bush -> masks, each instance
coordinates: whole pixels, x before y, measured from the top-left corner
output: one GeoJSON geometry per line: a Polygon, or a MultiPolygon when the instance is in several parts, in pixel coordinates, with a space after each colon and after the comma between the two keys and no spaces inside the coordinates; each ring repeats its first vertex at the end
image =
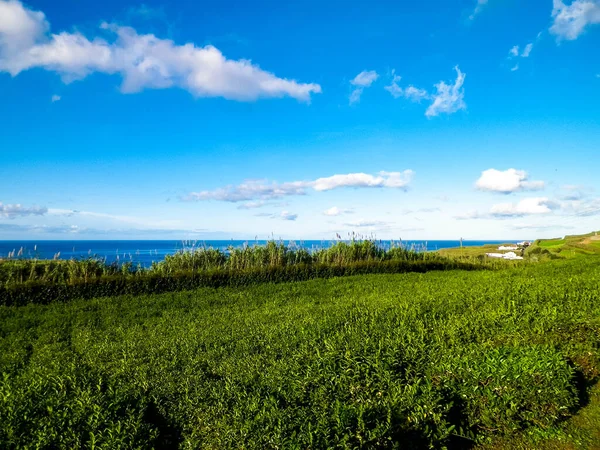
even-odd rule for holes
{"type": "Polygon", "coordinates": [[[475,349],[445,363],[436,364],[434,378],[456,395],[455,403],[461,406],[462,421],[470,426],[470,430],[461,430],[468,435],[483,438],[493,435],[507,435],[534,426],[546,428],[569,416],[572,409],[578,402],[578,395],[575,385],[574,370],[563,356],[553,348],[537,346],[515,348],[505,347],[491,349],[482,353],[480,349],[475,349]]]}
{"type": "Polygon", "coordinates": [[[153,272],[149,272],[135,276],[114,275],[66,284],[41,281],[35,281],[0,287],[0,305],[22,305],[30,303],[47,304],[54,301],[67,301],[79,298],[89,298],[124,295],[136,295],[187,290],[204,287],[245,286],[258,283],[274,283],[309,280],[315,278],[326,278],[374,273],[398,273],[456,269],[471,270],[483,269],[485,265],[440,259],[432,260],[418,261],[394,260],[384,261],[363,261],[345,265],[329,264],[302,264],[231,270],[220,269],[195,272],[180,272],[169,275],[153,272]]]}

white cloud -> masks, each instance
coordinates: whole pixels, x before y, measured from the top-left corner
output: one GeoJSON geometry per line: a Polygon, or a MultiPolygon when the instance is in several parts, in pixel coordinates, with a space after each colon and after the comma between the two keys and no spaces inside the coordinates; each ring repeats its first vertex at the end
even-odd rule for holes
{"type": "Polygon", "coordinates": [[[341,209],[335,206],[333,207],[328,209],[323,212],[324,215],[329,216],[338,216],[344,214],[350,214],[354,212],[350,209],[341,209]]]}
{"type": "Polygon", "coordinates": [[[500,171],[495,169],[490,169],[483,171],[479,179],[477,180],[475,185],[478,190],[489,191],[507,194],[512,192],[538,190],[543,189],[546,184],[542,181],[528,181],[528,175],[525,171],[512,168],[504,171],[500,171]]]}
{"type": "Polygon", "coordinates": [[[554,0],[552,13],[553,23],[550,28],[550,32],[558,37],[558,39],[575,40],[582,33],[588,25],[600,23],[600,2],[596,0],[575,0],[570,5],[566,5],[562,0],[554,0]]]}
{"type": "Polygon", "coordinates": [[[505,203],[493,205],[490,211],[490,215],[496,217],[520,217],[529,215],[546,214],[552,212],[552,210],[557,208],[557,205],[546,197],[538,197],[536,198],[526,198],[521,200],[517,203],[505,203]]]}
{"type": "MultiPolygon", "coordinates": [[[[521,53],[519,52],[519,48],[521,48],[517,45],[513,46],[509,51],[509,55],[508,59],[512,59],[516,57],[520,57],[525,58],[529,57],[532,51],[534,43],[530,43],[526,45],[521,53]]],[[[519,69],[519,65],[517,62],[511,69],[511,71],[515,71],[519,69]]]]}
{"type": "Polygon", "coordinates": [[[436,94],[432,96],[433,102],[428,108],[425,114],[428,117],[432,117],[437,116],[441,113],[445,113],[450,114],[466,108],[466,105],[464,101],[464,89],[462,89],[465,78],[465,74],[461,72],[458,66],[456,66],[457,77],[453,85],[448,85],[443,81],[442,81],[435,85],[437,92],[436,94]]]}
{"type": "Polygon", "coordinates": [[[354,173],[342,175],[334,175],[330,177],[320,178],[310,184],[316,191],[326,191],[342,187],[376,187],[399,188],[406,188],[412,179],[414,174],[410,169],[403,172],[388,172],[382,171],[376,176],[363,173],[354,173]]]}
{"type": "Polygon", "coordinates": [[[395,98],[404,97],[414,102],[420,102],[421,100],[429,98],[429,94],[426,90],[417,88],[410,84],[405,90],[398,84],[401,79],[401,76],[396,75],[394,69],[392,72],[392,81],[390,85],[383,87],[395,98]]]}
{"type": "Polygon", "coordinates": [[[45,207],[39,207],[35,206],[31,207],[24,207],[20,204],[8,204],[4,205],[1,201],[0,203],[0,217],[8,218],[13,219],[17,217],[38,215],[37,216],[45,215],[49,210],[45,207]]]}
{"type": "Polygon", "coordinates": [[[249,180],[239,185],[220,188],[210,191],[192,192],[184,199],[200,201],[213,200],[231,202],[243,202],[262,201],[296,195],[305,195],[308,189],[319,191],[327,191],[343,187],[358,188],[389,188],[406,189],[414,174],[410,169],[402,172],[390,172],[382,171],[375,175],[360,173],[340,174],[309,181],[297,181],[280,183],[263,180],[249,180]]]}
{"type": "Polygon", "coordinates": [[[363,71],[360,73],[350,82],[352,85],[364,87],[370,87],[373,82],[376,81],[379,76],[376,71],[372,70],[370,71],[363,71]]]}
{"type": "Polygon", "coordinates": [[[212,200],[232,202],[242,202],[257,200],[267,200],[279,198],[292,195],[306,195],[306,182],[277,183],[260,180],[248,180],[237,186],[229,186],[209,191],[194,192],[189,194],[187,199],[192,200],[212,200]]]}
{"type": "Polygon", "coordinates": [[[385,86],[384,89],[388,91],[394,98],[398,98],[402,96],[403,94],[403,90],[398,84],[402,77],[395,74],[395,70],[392,70],[392,81],[390,85],[389,86],[385,86]]]}
{"type": "Polygon", "coordinates": [[[487,213],[481,213],[476,210],[470,210],[458,215],[454,216],[455,219],[460,220],[489,219],[505,219],[535,215],[541,215],[550,213],[561,208],[561,205],[545,197],[537,197],[535,198],[525,198],[515,203],[502,203],[493,205],[487,213]]]}
{"type": "Polygon", "coordinates": [[[375,70],[367,71],[365,70],[358,74],[354,79],[349,82],[356,87],[352,92],[349,98],[350,104],[356,103],[360,101],[360,98],[365,88],[370,87],[374,81],[376,81],[379,76],[375,70]]]}
{"type": "Polygon", "coordinates": [[[99,37],[90,40],[78,32],[70,33],[48,34],[49,26],[42,12],[29,10],[16,0],[0,0],[0,71],[5,71],[14,76],[25,70],[39,68],[59,73],[65,82],[81,79],[92,73],[120,74],[123,79],[121,91],[125,93],[139,92],[144,89],[160,89],[176,87],[186,90],[197,97],[223,97],[227,99],[242,101],[289,96],[301,101],[309,102],[312,94],[321,92],[321,86],[313,83],[299,83],[294,80],[280,78],[262,69],[248,60],[229,60],[214,46],[197,47],[193,44],[177,45],[173,41],[156,37],[152,34],[140,35],[132,28],[103,23],[101,28],[115,37],[112,42],[99,37]]]}
{"type": "Polygon", "coordinates": [[[472,13],[469,17],[470,20],[472,20],[481,12],[483,8],[488,2],[488,0],[477,0],[477,4],[476,4],[475,8],[472,13]]]}
{"type": "Polygon", "coordinates": [[[421,100],[429,98],[429,94],[426,90],[417,88],[411,85],[404,90],[404,96],[408,99],[415,102],[420,102],[421,100]]]}
{"type": "Polygon", "coordinates": [[[521,57],[528,58],[533,48],[533,43],[528,43],[521,54],[521,57]]]}
{"type": "Polygon", "coordinates": [[[53,103],[61,100],[61,96],[57,95],[53,95],[51,98],[51,102],[53,103]]]}
{"type": "Polygon", "coordinates": [[[359,88],[354,89],[351,93],[349,97],[349,103],[352,104],[357,103],[359,102],[363,92],[363,88],[359,86],[359,88]]]}

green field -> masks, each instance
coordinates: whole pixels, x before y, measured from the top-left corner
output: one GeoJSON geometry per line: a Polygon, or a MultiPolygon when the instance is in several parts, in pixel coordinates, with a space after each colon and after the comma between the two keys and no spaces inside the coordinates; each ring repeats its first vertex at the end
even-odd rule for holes
{"type": "Polygon", "coordinates": [[[156,295],[116,297],[17,307],[0,306],[0,448],[247,448],[471,448],[600,448],[600,402],[595,384],[600,370],[600,258],[592,256],[496,270],[367,275],[235,288],[208,288],[156,295]]]}

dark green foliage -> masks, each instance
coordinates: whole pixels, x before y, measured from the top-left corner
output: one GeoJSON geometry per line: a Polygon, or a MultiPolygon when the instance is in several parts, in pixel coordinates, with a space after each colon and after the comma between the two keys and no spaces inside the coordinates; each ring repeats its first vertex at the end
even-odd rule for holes
{"type": "Polygon", "coordinates": [[[300,283],[263,284],[141,296],[126,296],[17,307],[0,307],[0,448],[107,448],[257,449],[272,448],[464,448],[468,444],[535,432],[560,436],[563,421],[585,402],[587,386],[594,381],[600,367],[600,263],[593,259],[558,261],[499,271],[456,271],[371,275],[313,280],[300,283]]]}
{"type": "Polygon", "coordinates": [[[118,275],[93,278],[68,283],[57,283],[41,281],[34,281],[0,287],[0,305],[24,305],[30,303],[46,304],[55,301],[67,301],[79,298],[89,298],[129,294],[136,295],[187,290],[203,287],[245,286],[258,283],[275,283],[293,281],[303,281],[315,278],[326,278],[373,273],[389,273],[426,272],[432,270],[449,270],[454,269],[473,270],[482,269],[487,266],[473,263],[431,258],[426,260],[416,260],[361,261],[344,265],[330,264],[308,264],[278,265],[252,268],[204,270],[196,272],[176,272],[169,274],[152,271],[131,276],[118,275]]]}

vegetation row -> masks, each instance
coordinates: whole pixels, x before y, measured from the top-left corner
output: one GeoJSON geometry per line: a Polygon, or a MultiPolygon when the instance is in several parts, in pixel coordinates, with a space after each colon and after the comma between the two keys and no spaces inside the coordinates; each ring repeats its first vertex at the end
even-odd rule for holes
{"type": "Polygon", "coordinates": [[[260,283],[274,283],[309,280],[315,278],[326,278],[373,273],[397,273],[460,269],[465,270],[477,270],[490,267],[481,263],[469,262],[438,258],[417,260],[392,259],[388,260],[370,260],[350,262],[344,264],[320,263],[241,268],[237,269],[204,269],[192,271],[183,267],[176,271],[151,270],[127,275],[110,275],[87,278],[77,278],[73,281],[59,283],[52,281],[30,281],[0,286],[0,306],[24,305],[30,303],[47,304],[54,301],[68,301],[79,298],[89,298],[123,295],[137,295],[188,290],[204,287],[245,286],[260,283]]]}

